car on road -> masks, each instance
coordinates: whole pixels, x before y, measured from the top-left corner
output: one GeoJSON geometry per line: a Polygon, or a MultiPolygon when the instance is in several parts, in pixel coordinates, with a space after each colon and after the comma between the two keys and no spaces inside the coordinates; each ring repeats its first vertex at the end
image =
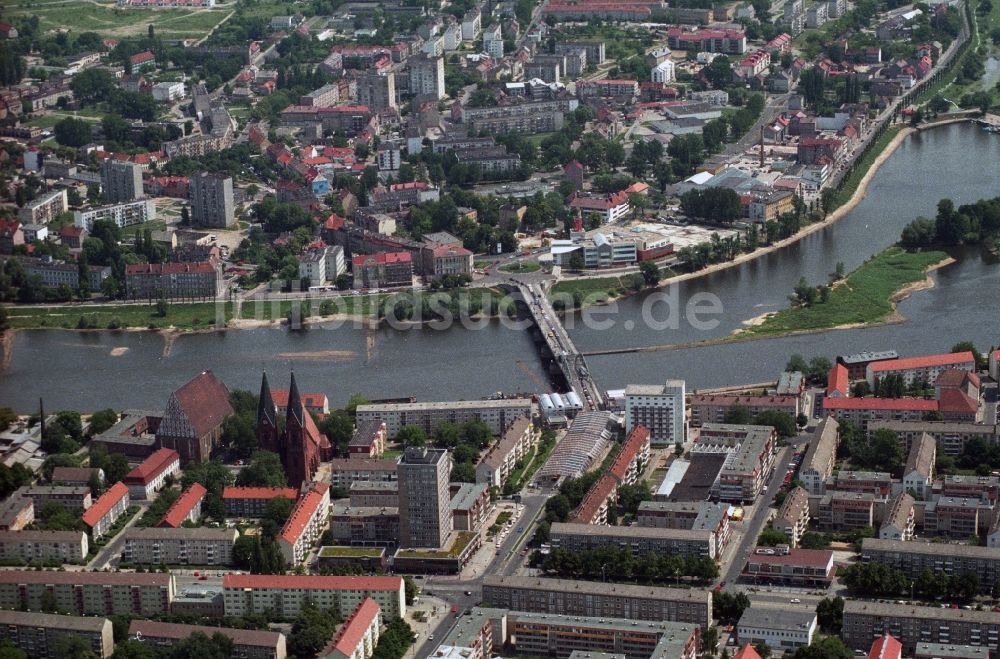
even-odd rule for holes
{"type": "Polygon", "coordinates": [[[790,598],[790,603],[801,603],[801,599],[797,598],[792,598],[791,600],[790,598]]]}
{"type": "Polygon", "coordinates": [[[463,592],[465,596],[470,596],[472,595],[472,591],[467,591],[469,590],[463,592]]]}
{"type": "Polygon", "coordinates": [[[451,609],[451,613],[456,614],[458,613],[458,609],[457,606],[452,606],[451,609]]]}

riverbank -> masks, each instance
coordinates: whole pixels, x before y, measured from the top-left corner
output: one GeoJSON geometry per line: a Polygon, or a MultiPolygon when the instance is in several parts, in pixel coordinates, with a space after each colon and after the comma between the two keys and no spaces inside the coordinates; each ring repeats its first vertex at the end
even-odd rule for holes
{"type": "Polygon", "coordinates": [[[799,306],[768,313],[746,322],[746,327],[734,333],[739,338],[758,338],[798,333],[862,327],[902,320],[896,309],[896,303],[916,291],[932,287],[934,282],[927,273],[953,263],[954,259],[942,251],[908,252],[898,247],[891,247],[870,259],[830,289],[829,298],[825,303],[817,302],[809,306],[799,306]]]}
{"type": "MultiPolygon", "coordinates": [[[[740,255],[732,260],[714,264],[696,271],[672,276],[661,280],[656,287],[661,288],[702,277],[744,264],[787,247],[814,233],[830,226],[848,214],[864,199],[868,188],[878,170],[909,136],[920,131],[910,127],[897,126],[886,132],[884,144],[881,149],[874,148],[869,152],[870,160],[866,168],[856,170],[856,179],[844,185],[853,190],[849,197],[822,220],[808,225],[789,237],[740,255]]],[[[607,303],[632,295],[632,291],[621,292],[620,277],[605,278],[583,278],[560,281],[552,287],[551,293],[572,293],[578,290],[585,296],[584,306],[607,303]]]]}

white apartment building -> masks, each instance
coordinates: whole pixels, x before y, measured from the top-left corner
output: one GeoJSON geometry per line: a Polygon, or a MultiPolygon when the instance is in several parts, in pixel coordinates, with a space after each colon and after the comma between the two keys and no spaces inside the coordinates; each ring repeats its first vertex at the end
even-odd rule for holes
{"type": "Polygon", "coordinates": [[[159,102],[170,102],[186,97],[186,92],[184,82],[161,82],[153,85],[152,90],[153,99],[159,102]]]}
{"type": "Polygon", "coordinates": [[[142,199],[134,201],[112,204],[74,211],[74,225],[91,232],[95,220],[109,220],[113,222],[120,228],[151,221],[156,218],[156,211],[154,202],[150,199],[142,199]]]}
{"type": "Polygon", "coordinates": [[[75,562],[81,561],[87,556],[89,548],[88,537],[85,533],[78,531],[38,531],[22,530],[20,531],[0,531],[0,559],[7,561],[44,561],[75,562]]]}
{"type": "Polygon", "coordinates": [[[336,280],[337,277],[345,272],[346,268],[342,246],[333,246],[307,252],[300,260],[299,267],[299,278],[308,278],[311,286],[321,286],[328,282],[336,280]]]}
{"type": "Polygon", "coordinates": [[[342,611],[353,610],[367,598],[375,599],[386,618],[405,617],[406,609],[403,578],[396,576],[342,576],[226,574],[223,578],[224,602],[226,616],[243,616],[247,614],[273,612],[282,617],[293,619],[307,602],[321,609],[337,608],[342,611]]]}
{"type": "Polygon", "coordinates": [[[651,71],[651,80],[655,83],[662,83],[666,84],[674,82],[676,78],[675,64],[672,60],[667,59],[654,67],[651,71]]]}
{"type": "Polygon", "coordinates": [[[625,412],[626,432],[630,432],[638,425],[644,426],[649,430],[651,443],[655,445],[668,445],[686,441],[685,398],[685,380],[668,380],[662,385],[627,385],[625,392],[625,412]]]}
{"type": "Polygon", "coordinates": [[[122,560],[129,563],[151,565],[229,565],[232,561],[232,549],[239,535],[235,528],[189,528],[149,527],[128,529],[123,535],[124,545],[122,552],[122,560]]]}
{"type": "Polygon", "coordinates": [[[305,559],[327,526],[330,507],[329,485],[325,483],[314,483],[309,491],[299,498],[277,539],[278,544],[287,563],[294,566],[305,559]]]}

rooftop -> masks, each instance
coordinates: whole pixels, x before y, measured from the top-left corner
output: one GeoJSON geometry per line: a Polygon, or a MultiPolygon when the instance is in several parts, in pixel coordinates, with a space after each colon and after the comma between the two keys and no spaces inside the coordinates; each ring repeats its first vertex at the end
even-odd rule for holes
{"type": "Polygon", "coordinates": [[[811,627],[816,621],[816,612],[808,607],[796,606],[782,606],[768,607],[756,605],[745,609],[739,621],[738,625],[741,629],[745,627],[778,630],[800,631],[811,627]]]}
{"type": "Polygon", "coordinates": [[[522,576],[502,576],[486,575],[483,580],[484,587],[508,587],[521,589],[567,593],[571,592],[608,597],[619,597],[635,599],[648,599],[670,601],[688,601],[707,604],[711,599],[711,594],[705,590],[636,585],[522,576]]]}
{"type": "Polygon", "coordinates": [[[818,568],[832,565],[833,557],[833,552],[829,550],[801,549],[791,549],[788,554],[758,554],[754,552],[750,557],[749,562],[758,564],[798,566],[818,568]]]}
{"type": "Polygon", "coordinates": [[[83,513],[82,517],[82,521],[89,526],[93,527],[124,497],[128,497],[128,489],[126,485],[119,481],[113,485],[103,494],[98,498],[88,510],[83,513]]]}
{"type": "Polygon", "coordinates": [[[330,656],[336,651],[346,657],[352,657],[367,631],[378,619],[380,614],[379,606],[372,598],[365,598],[355,609],[320,654],[324,656],[330,656]]]}
{"type": "Polygon", "coordinates": [[[186,639],[196,632],[201,632],[210,637],[217,633],[221,634],[231,639],[236,646],[254,646],[270,648],[274,648],[281,642],[282,634],[277,632],[240,629],[232,628],[182,624],[168,623],[149,620],[133,620],[130,624],[128,632],[130,637],[142,636],[148,638],[165,638],[177,640],[186,639]]]}
{"type": "Polygon", "coordinates": [[[11,625],[62,629],[75,632],[83,632],[88,633],[101,632],[109,622],[105,617],[84,617],[45,613],[0,610],[0,626],[6,627],[11,625]]]}
{"type": "Polygon", "coordinates": [[[232,574],[223,575],[223,588],[230,589],[338,590],[375,591],[400,591],[403,586],[403,578],[394,576],[326,576],[304,575],[266,575],[232,574]]]}
{"type": "Polygon", "coordinates": [[[970,351],[963,352],[921,356],[876,363],[870,365],[871,372],[893,371],[959,364],[975,364],[975,358],[970,351]]]}
{"type": "MultiPolygon", "coordinates": [[[[845,617],[849,615],[869,615],[884,618],[909,618],[934,621],[947,620],[962,620],[974,623],[996,625],[998,621],[998,614],[990,610],[981,611],[961,609],[943,609],[936,607],[907,604],[898,604],[886,601],[882,602],[845,599],[844,606],[845,617]]],[[[942,545],[946,547],[955,547],[955,545],[942,545]]]]}
{"type": "Polygon", "coordinates": [[[0,584],[72,584],[122,586],[149,586],[166,587],[173,581],[173,575],[166,573],[100,572],[74,571],[69,572],[55,571],[5,570],[0,572],[0,584]]]}
{"type": "Polygon", "coordinates": [[[175,462],[179,463],[179,454],[175,449],[161,448],[155,452],[125,476],[125,482],[134,484],[136,483],[147,484],[166,470],[175,462]]]}
{"type": "Polygon", "coordinates": [[[207,489],[202,485],[198,483],[194,483],[186,490],[181,495],[169,508],[159,524],[171,527],[179,527],[188,516],[192,510],[204,497],[207,493],[207,489]]]}

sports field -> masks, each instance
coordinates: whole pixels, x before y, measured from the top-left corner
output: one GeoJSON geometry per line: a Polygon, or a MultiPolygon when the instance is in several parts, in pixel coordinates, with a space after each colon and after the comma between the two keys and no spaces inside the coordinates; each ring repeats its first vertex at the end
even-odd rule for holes
{"type": "Polygon", "coordinates": [[[149,24],[153,24],[157,35],[163,38],[199,38],[204,36],[230,13],[235,2],[209,9],[170,9],[118,8],[115,3],[102,0],[0,0],[3,16],[38,15],[42,31],[66,29],[76,32],[92,31],[108,37],[132,36],[146,33],[149,24]]]}

